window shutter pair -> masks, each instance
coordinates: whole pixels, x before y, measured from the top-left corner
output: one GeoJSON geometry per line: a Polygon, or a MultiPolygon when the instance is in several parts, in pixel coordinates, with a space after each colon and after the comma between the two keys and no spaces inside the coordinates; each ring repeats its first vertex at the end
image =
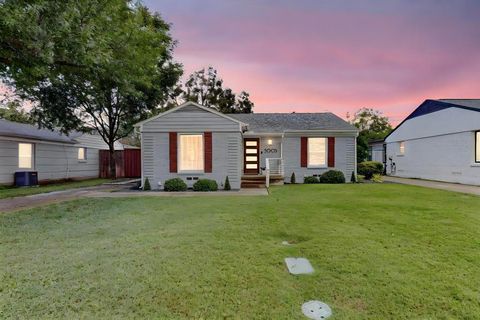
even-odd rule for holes
{"type": "MultiPolygon", "coordinates": [[[[170,173],[174,173],[178,172],[177,163],[177,152],[178,148],[177,139],[177,132],[169,132],[169,160],[170,173]]],[[[204,132],[204,170],[207,174],[212,172],[212,132],[204,132]]]]}
{"type": "MultiPolygon", "coordinates": [[[[307,167],[308,163],[308,152],[307,148],[308,142],[308,137],[301,137],[301,141],[300,156],[301,167],[307,167]]],[[[328,137],[328,167],[335,167],[335,137],[328,137]]]]}

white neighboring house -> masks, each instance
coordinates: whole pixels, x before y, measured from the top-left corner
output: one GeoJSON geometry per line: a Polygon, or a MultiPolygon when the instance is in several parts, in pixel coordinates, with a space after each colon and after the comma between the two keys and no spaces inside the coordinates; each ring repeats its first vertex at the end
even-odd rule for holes
{"type": "Polygon", "coordinates": [[[443,99],[439,100],[427,100],[423,103],[390,133],[385,139],[387,164],[387,174],[400,177],[415,178],[475,185],[480,185],[480,99],[443,99]]]}
{"type": "MultiPolygon", "coordinates": [[[[13,184],[15,171],[38,171],[38,182],[44,182],[67,179],[86,179],[99,177],[99,150],[107,150],[108,146],[99,135],[74,132],[67,136],[57,131],[53,131],[38,128],[28,124],[23,124],[0,119],[0,184],[13,184]]],[[[123,146],[116,142],[115,150],[123,150],[123,146]]]]}

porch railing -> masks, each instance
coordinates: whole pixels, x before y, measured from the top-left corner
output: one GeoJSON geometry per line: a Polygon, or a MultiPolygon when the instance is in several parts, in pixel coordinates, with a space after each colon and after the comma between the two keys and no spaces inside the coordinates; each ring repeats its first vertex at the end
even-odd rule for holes
{"type": "Polygon", "coordinates": [[[283,159],[281,158],[266,158],[266,170],[265,168],[266,184],[265,182],[267,189],[269,186],[270,180],[270,176],[274,175],[278,175],[283,176],[284,174],[284,170],[283,159]]]}

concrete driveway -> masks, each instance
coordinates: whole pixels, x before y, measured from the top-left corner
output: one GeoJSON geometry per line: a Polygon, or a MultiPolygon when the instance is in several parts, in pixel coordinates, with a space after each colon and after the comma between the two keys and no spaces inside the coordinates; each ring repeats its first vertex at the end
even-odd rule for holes
{"type": "Polygon", "coordinates": [[[51,192],[12,198],[0,199],[0,211],[1,213],[21,210],[45,205],[84,197],[93,192],[105,192],[115,190],[118,186],[106,185],[102,185],[93,187],[71,189],[70,190],[51,192]]]}
{"type": "Polygon", "coordinates": [[[434,181],[425,180],[394,177],[388,176],[384,176],[383,180],[387,182],[403,184],[412,185],[430,188],[456,192],[476,195],[480,195],[480,187],[476,186],[451,183],[434,181]]]}
{"type": "Polygon", "coordinates": [[[267,188],[249,189],[242,189],[238,191],[197,192],[190,191],[186,192],[158,192],[154,191],[148,192],[131,191],[132,184],[107,184],[98,186],[85,188],[70,189],[63,191],[52,192],[13,198],[0,199],[0,213],[10,212],[37,207],[60,202],[89,197],[92,198],[114,198],[137,197],[180,197],[203,196],[265,196],[269,194],[267,188]]]}

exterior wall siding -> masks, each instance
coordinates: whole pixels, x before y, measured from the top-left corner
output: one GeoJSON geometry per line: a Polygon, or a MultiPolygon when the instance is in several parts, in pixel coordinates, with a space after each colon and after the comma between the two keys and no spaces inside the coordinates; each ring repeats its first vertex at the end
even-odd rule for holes
{"type": "MultiPolygon", "coordinates": [[[[175,173],[171,173],[169,169],[169,132],[164,132],[152,133],[144,132],[142,135],[142,144],[143,172],[144,177],[149,179],[152,189],[163,189],[163,185],[165,180],[178,177],[182,179],[191,187],[195,180],[187,180],[187,177],[194,177],[216,180],[220,188],[223,184],[227,175],[228,175],[232,189],[240,189],[241,169],[240,165],[242,162],[242,138],[240,132],[212,132],[212,139],[213,154],[212,161],[212,173],[185,173],[179,172],[175,173]]],[[[200,133],[204,131],[197,131],[200,133]]]]}
{"type": "Polygon", "coordinates": [[[480,164],[474,164],[475,142],[475,136],[473,131],[442,135],[417,139],[405,140],[405,153],[401,156],[399,142],[391,142],[387,143],[387,174],[400,177],[411,178],[416,178],[441,181],[476,185],[480,185],[480,164]],[[392,170],[394,162],[396,170],[392,170]]]}
{"type": "Polygon", "coordinates": [[[192,132],[202,132],[206,131],[217,132],[231,132],[240,131],[240,127],[239,123],[233,121],[193,106],[179,109],[178,111],[167,114],[159,118],[147,122],[142,125],[142,132],[183,132],[187,133],[192,132]]]}
{"type": "MultiPolygon", "coordinates": [[[[50,144],[44,143],[34,143],[34,167],[31,171],[37,171],[39,180],[41,181],[67,179],[71,178],[73,179],[94,178],[99,176],[99,156],[98,149],[87,148],[87,158],[84,162],[77,159],[78,153],[78,145],[72,145],[50,144]]],[[[30,171],[28,170],[18,168],[18,141],[0,140],[0,184],[13,184],[14,180],[14,173],[17,171],[30,171]]]]}
{"type": "Polygon", "coordinates": [[[345,174],[346,181],[350,181],[350,178],[352,171],[356,171],[356,137],[335,137],[335,168],[315,168],[301,167],[300,162],[300,143],[301,138],[298,136],[285,136],[283,140],[283,153],[285,176],[285,182],[290,182],[290,178],[293,172],[295,173],[297,183],[303,183],[303,178],[307,176],[317,175],[321,174],[330,169],[340,170],[345,174]]]}

